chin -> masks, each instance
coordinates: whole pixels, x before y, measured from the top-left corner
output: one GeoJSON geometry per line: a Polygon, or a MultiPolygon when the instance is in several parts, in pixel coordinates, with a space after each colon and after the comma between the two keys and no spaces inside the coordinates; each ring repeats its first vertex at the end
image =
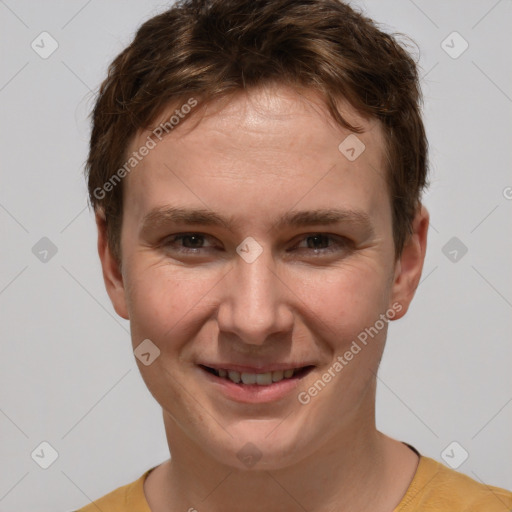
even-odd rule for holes
{"type": "Polygon", "coordinates": [[[289,423],[289,418],[280,418],[260,420],[240,420],[235,426],[231,426],[226,429],[232,437],[222,435],[223,439],[211,446],[210,452],[216,460],[225,465],[243,471],[263,471],[284,469],[296,463],[305,456],[307,440],[299,427],[289,423]]]}

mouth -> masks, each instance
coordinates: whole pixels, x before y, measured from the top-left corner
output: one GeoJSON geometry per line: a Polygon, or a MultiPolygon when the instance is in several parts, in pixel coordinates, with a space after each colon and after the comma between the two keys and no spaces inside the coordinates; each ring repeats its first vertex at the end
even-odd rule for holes
{"type": "Polygon", "coordinates": [[[219,378],[241,386],[271,386],[283,381],[294,380],[298,380],[306,376],[315,366],[309,365],[293,368],[262,371],[240,371],[239,369],[227,368],[215,368],[200,364],[199,367],[203,370],[219,378]]]}

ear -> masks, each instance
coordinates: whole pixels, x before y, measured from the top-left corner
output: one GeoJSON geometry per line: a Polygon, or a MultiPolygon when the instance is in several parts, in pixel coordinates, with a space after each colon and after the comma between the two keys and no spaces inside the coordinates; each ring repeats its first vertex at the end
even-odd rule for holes
{"type": "Polygon", "coordinates": [[[391,295],[392,299],[390,305],[397,303],[401,305],[402,309],[395,315],[394,320],[403,317],[407,311],[413,298],[420,281],[427,245],[427,236],[429,224],[429,214],[426,208],[420,204],[412,225],[412,232],[405,244],[401,255],[395,264],[395,271],[391,295]]]}
{"type": "Polygon", "coordinates": [[[108,243],[105,217],[103,211],[99,211],[95,214],[98,233],[98,251],[102,267],[102,270],[105,286],[114,308],[118,315],[125,319],[129,319],[128,310],[126,303],[125,290],[122,273],[108,243]]]}

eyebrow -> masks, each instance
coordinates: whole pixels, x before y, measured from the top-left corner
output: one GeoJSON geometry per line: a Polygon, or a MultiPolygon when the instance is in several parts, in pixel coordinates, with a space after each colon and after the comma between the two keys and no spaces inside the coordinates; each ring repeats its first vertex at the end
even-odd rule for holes
{"type": "MultiPolygon", "coordinates": [[[[143,218],[141,231],[155,229],[168,224],[200,225],[205,226],[221,227],[231,230],[239,224],[233,216],[226,217],[207,209],[196,209],[166,206],[153,209],[143,218]]],[[[369,215],[362,211],[350,209],[316,209],[295,212],[291,211],[284,214],[272,226],[277,229],[282,229],[286,227],[305,227],[315,225],[332,225],[342,223],[348,223],[363,228],[372,237],[375,232],[369,215]]]]}

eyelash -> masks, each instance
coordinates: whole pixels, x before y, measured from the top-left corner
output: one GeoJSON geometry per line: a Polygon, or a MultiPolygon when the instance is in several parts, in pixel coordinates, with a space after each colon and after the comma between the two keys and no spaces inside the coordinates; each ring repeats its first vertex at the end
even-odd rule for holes
{"type": "MultiPolygon", "coordinates": [[[[315,254],[327,254],[341,250],[346,250],[351,245],[351,241],[344,237],[331,235],[326,233],[313,233],[303,236],[302,241],[311,238],[319,238],[325,240],[325,239],[334,241],[334,246],[340,246],[338,248],[331,246],[327,248],[322,248],[318,249],[312,248],[300,248],[303,249],[310,249],[315,254]]],[[[163,241],[162,246],[166,248],[172,248],[172,244],[178,241],[193,237],[203,239],[203,240],[211,237],[205,234],[190,232],[192,233],[183,233],[169,237],[163,241]]],[[[203,249],[216,249],[212,247],[186,248],[180,247],[177,252],[194,255],[203,249]]]]}

